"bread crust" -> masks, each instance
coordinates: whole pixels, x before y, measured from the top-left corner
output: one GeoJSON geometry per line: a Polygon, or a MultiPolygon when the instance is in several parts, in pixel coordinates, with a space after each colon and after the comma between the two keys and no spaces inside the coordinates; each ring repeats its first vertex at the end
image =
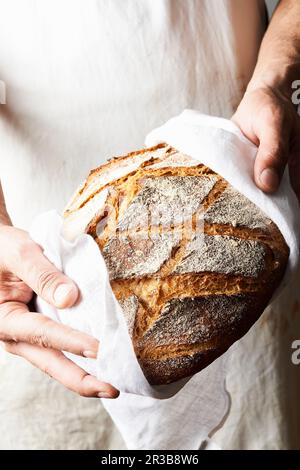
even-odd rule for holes
{"type": "Polygon", "coordinates": [[[262,313],[283,277],[289,254],[289,250],[279,229],[262,211],[235,190],[221,177],[205,166],[165,144],[159,145],[113,159],[93,170],[67,207],[64,214],[66,227],[82,216],[80,212],[91,207],[95,196],[105,190],[107,194],[104,206],[94,209],[85,230],[99,245],[108,267],[112,289],[122,307],[139,364],[150,384],[166,384],[194,374],[208,365],[245,334],[262,313]],[[158,210],[159,218],[148,218],[149,207],[158,210]]]}

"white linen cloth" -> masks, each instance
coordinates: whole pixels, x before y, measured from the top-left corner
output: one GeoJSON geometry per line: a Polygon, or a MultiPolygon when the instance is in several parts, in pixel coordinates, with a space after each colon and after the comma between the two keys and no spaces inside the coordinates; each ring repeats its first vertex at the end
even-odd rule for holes
{"type": "MultiPolygon", "coordinates": [[[[79,182],[83,180],[90,169],[97,166],[107,157],[141,147],[146,133],[186,107],[193,107],[205,113],[229,117],[235,110],[253,70],[265,25],[264,0],[109,0],[44,0],[40,2],[33,0],[0,0],[0,79],[6,82],[7,104],[0,107],[0,138],[1,146],[0,173],[9,212],[15,225],[27,230],[36,214],[54,207],[60,211],[79,182]]],[[[84,449],[123,448],[124,444],[99,402],[76,396],[21,359],[0,351],[0,449],[84,449]]],[[[298,431],[295,408],[300,390],[296,381],[297,371],[288,369],[284,360],[284,374],[276,362],[271,369],[258,343],[267,344],[260,340],[259,329],[237,348],[236,359],[227,381],[234,397],[224,436],[219,436],[222,447],[288,446],[297,441],[298,431]],[[250,383],[239,379],[247,368],[249,361],[253,361],[252,370],[259,365],[261,381],[252,382],[251,400],[256,402],[249,411],[248,404],[250,383]],[[281,405],[287,401],[293,404],[293,410],[281,405]],[[268,381],[264,380],[266,370],[270,371],[268,381]],[[257,434],[257,427],[268,431],[257,434]],[[284,421],[288,429],[277,424],[284,421]],[[249,350],[258,353],[249,357],[249,350]],[[262,399],[265,395],[273,399],[262,399]]],[[[274,344],[273,357],[280,359],[290,341],[286,336],[284,348],[278,331],[278,338],[268,337],[268,352],[274,344]],[[281,345],[282,354],[277,351],[277,344],[281,345]]],[[[263,331],[265,336],[267,326],[273,332],[273,321],[281,317],[271,315],[263,331]]],[[[296,316],[290,322],[290,336],[294,333],[296,316]]],[[[293,311],[293,297],[296,291],[287,297],[293,311]]]]}
{"type": "MultiPolygon", "coordinates": [[[[127,446],[134,449],[196,449],[221,422],[229,408],[228,394],[224,388],[226,373],[226,354],[204,370],[193,377],[174,398],[169,398],[182,387],[182,382],[166,386],[150,387],[141,370],[135,357],[122,312],[112,293],[104,261],[96,244],[90,236],[82,235],[71,244],[61,237],[61,220],[53,213],[46,213],[36,219],[30,232],[32,238],[44,248],[46,256],[59,268],[77,282],[82,294],[81,303],[71,309],[57,311],[41,299],[37,301],[39,311],[73,327],[87,332],[99,339],[101,345],[97,361],[70,356],[74,361],[103,380],[111,383],[123,392],[118,400],[103,402],[121,432],[127,446]],[[159,402],[153,398],[167,398],[159,402]]],[[[253,165],[257,148],[245,138],[237,127],[230,121],[203,115],[189,109],[152,132],[145,141],[149,145],[164,141],[205,164],[223,176],[235,187],[255,203],[277,224],[290,248],[289,264],[283,285],[287,283],[296,270],[299,257],[299,222],[296,217],[298,210],[298,203],[287,179],[283,181],[279,192],[274,196],[268,196],[258,189],[253,182],[253,165]]]]}

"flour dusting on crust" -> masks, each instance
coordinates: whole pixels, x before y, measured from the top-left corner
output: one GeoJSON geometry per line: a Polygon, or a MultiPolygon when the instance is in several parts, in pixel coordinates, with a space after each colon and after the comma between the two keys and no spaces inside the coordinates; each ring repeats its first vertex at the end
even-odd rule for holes
{"type": "Polygon", "coordinates": [[[138,234],[131,236],[121,234],[110,239],[103,249],[103,255],[106,262],[111,280],[144,276],[154,274],[158,271],[164,262],[169,259],[173,248],[177,246],[180,240],[180,234],[174,233],[153,234],[150,238],[148,235],[138,234]]]}
{"type": "Polygon", "coordinates": [[[152,222],[152,225],[165,225],[178,224],[190,218],[199,208],[203,200],[213,188],[217,180],[215,176],[206,177],[190,176],[164,176],[152,178],[147,177],[141,182],[142,186],[140,191],[130,204],[118,225],[118,229],[122,230],[131,229],[141,226],[145,226],[145,217],[149,217],[149,223],[152,222]]]}
{"type": "Polygon", "coordinates": [[[119,302],[123,310],[124,316],[126,321],[129,334],[132,338],[135,321],[135,320],[139,305],[138,298],[134,295],[132,295],[124,299],[119,300],[119,302]]]}
{"type": "Polygon", "coordinates": [[[271,222],[258,207],[237,191],[233,187],[228,186],[221,195],[208,210],[204,215],[204,219],[206,223],[229,224],[235,226],[241,226],[253,229],[258,229],[266,230],[271,222]]]}
{"type": "Polygon", "coordinates": [[[218,273],[241,275],[255,277],[264,269],[265,248],[260,242],[235,238],[235,237],[215,235],[206,235],[196,234],[191,242],[188,243],[185,256],[175,269],[174,273],[220,272],[218,273]]]}
{"type": "Polygon", "coordinates": [[[187,344],[192,345],[202,341],[211,340],[216,336],[223,333],[241,320],[242,315],[251,304],[251,297],[246,295],[234,295],[230,296],[222,295],[212,295],[193,298],[175,298],[166,303],[161,312],[160,316],[146,333],[140,343],[141,346],[150,341],[151,347],[164,346],[174,344],[187,344]]]}

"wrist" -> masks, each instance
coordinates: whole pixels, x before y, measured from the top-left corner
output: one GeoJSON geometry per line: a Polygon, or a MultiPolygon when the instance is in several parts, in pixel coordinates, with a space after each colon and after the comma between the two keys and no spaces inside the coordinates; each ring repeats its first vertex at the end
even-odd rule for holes
{"type": "Polygon", "coordinates": [[[290,100],[294,91],[293,84],[296,80],[300,80],[300,63],[295,64],[291,63],[286,64],[280,63],[274,64],[266,69],[262,69],[258,66],[257,66],[247,87],[246,92],[250,92],[259,89],[263,88],[271,90],[275,93],[280,94],[287,99],[290,100]]]}

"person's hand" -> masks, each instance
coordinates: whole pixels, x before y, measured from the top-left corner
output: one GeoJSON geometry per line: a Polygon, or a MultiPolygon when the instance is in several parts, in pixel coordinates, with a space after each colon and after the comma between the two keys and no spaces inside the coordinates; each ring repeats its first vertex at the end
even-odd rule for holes
{"type": "Polygon", "coordinates": [[[289,98],[279,91],[267,86],[264,86],[248,90],[245,94],[232,119],[240,128],[246,137],[259,147],[254,168],[254,179],[257,186],[267,193],[271,193],[277,190],[286,164],[288,164],[291,184],[300,202],[300,119],[292,102],[289,98]]]}
{"type": "Polygon", "coordinates": [[[119,392],[111,385],[100,381],[87,373],[63,355],[62,351],[67,351],[74,354],[90,358],[96,358],[99,344],[95,338],[54,321],[36,312],[30,312],[27,305],[35,292],[49,303],[59,308],[72,307],[78,298],[78,289],[74,282],[56,269],[43,254],[41,247],[34,242],[25,231],[6,225],[0,225],[0,339],[8,352],[23,357],[71,390],[83,396],[88,397],[117,398],[119,392]]]}

